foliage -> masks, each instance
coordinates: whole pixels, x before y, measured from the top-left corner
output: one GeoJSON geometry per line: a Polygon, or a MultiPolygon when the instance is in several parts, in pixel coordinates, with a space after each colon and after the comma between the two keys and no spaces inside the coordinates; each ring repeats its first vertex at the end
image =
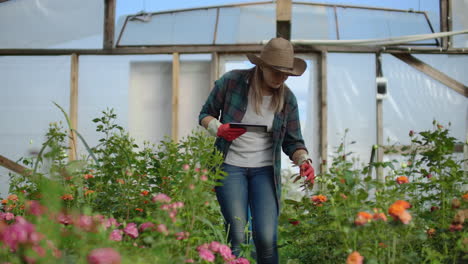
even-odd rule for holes
{"type": "MultiPolygon", "coordinates": [[[[0,212],[0,259],[12,263],[100,263],[99,258],[103,256],[114,263],[249,263],[245,258],[235,258],[227,245],[223,222],[213,189],[224,175],[220,168],[222,157],[220,153],[213,151],[213,138],[196,131],[177,143],[167,138],[156,146],[146,142],[140,147],[116,121],[116,116],[112,109],[101,112],[102,116],[93,120],[101,137],[97,146],[90,147],[81,135],[71,126],[67,116],[67,130],[59,123],[51,123],[44,144],[37,157],[21,160],[31,170],[25,174],[11,176],[10,195],[3,200],[0,212]],[[76,133],[87,152],[79,160],[68,161],[68,140],[74,140],[70,133],[76,133]]],[[[462,168],[462,160],[457,160],[453,153],[456,141],[445,128],[434,122],[434,129],[417,133],[410,130],[411,145],[394,149],[386,149],[388,153],[403,151],[403,162],[395,160],[374,162],[360,169],[347,150],[346,134],[330,165],[316,180],[319,187],[304,183],[307,195],[284,199],[280,219],[279,247],[282,263],[362,263],[362,258],[369,263],[466,263],[468,240],[464,219],[468,217],[468,194],[462,191],[468,180],[462,168]],[[386,181],[378,181],[371,176],[378,168],[383,168],[386,181]]],[[[242,255],[252,261],[249,255],[253,245],[243,245],[242,255]]],[[[294,189],[286,181],[283,191],[294,189]]],[[[285,177],[298,178],[289,172],[283,172],[285,177]]]]}
{"type": "Polygon", "coordinates": [[[456,140],[449,136],[449,130],[434,122],[434,130],[417,133],[410,131],[412,145],[402,148],[404,160],[401,164],[396,159],[379,163],[375,162],[362,169],[357,169],[349,159],[350,153],[345,152],[346,141],[342,143],[337,150],[330,167],[316,179],[321,186],[317,194],[311,197],[303,197],[302,201],[285,200],[286,205],[281,218],[282,222],[281,236],[286,237],[282,253],[287,259],[295,259],[300,263],[343,263],[352,252],[357,251],[364,257],[366,263],[460,263],[466,260],[466,254],[468,250],[468,236],[462,220],[455,218],[468,208],[467,197],[462,191],[468,180],[462,167],[463,161],[457,160],[453,154],[456,140]],[[384,167],[387,173],[384,183],[372,178],[369,170],[384,167]],[[407,201],[412,206],[402,207],[407,201]]]}

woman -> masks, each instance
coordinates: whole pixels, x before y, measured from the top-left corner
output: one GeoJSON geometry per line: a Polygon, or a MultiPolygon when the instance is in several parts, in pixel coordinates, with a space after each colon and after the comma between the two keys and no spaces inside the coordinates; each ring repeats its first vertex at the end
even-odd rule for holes
{"type": "Polygon", "coordinates": [[[287,40],[282,38],[273,38],[265,45],[259,57],[250,53],[246,56],[256,66],[251,69],[230,71],[217,80],[213,89],[202,108],[199,117],[200,124],[208,130],[210,134],[217,137],[215,145],[224,156],[223,170],[228,174],[215,189],[228,232],[228,239],[235,255],[239,255],[241,243],[245,243],[245,230],[249,208],[252,218],[252,228],[258,263],[278,263],[277,234],[281,187],[281,148],[296,165],[300,166],[300,174],[312,182],[315,176],[301,132],[297,102],[295,96],[284,83],[289,76],[300,76],[306,69],[306,61],[294,57],[293,45],[287,40]],[[267,132],[248,132],[243,128],[231,127],[229,123],[241,123],[263,125],[267,125],[267,132]]]}

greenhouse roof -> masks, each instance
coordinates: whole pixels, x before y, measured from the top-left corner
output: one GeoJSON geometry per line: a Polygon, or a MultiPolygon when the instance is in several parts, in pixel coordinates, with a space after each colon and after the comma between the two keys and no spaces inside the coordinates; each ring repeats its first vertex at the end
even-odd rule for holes
{"type": "MultiPolygon", "coordinates": [[[[141,12],[137,14],[126,16],[120,31],[117,35],[116,46],[199,45],[252,44],[259,43],[276,35],[276,2],[264,2],[197,8],[162,12],[148,13],[141,12]]],[[[417,35],[435,33],[426,12],[394,9],[297,2],[293,2],[291,13],[291,40],[343,40],[366,39],[383,39],[409,35],[417,35]]],[[[437,40],[430,39],[410,43],[414,45],[438,45],[437,40]]]]}

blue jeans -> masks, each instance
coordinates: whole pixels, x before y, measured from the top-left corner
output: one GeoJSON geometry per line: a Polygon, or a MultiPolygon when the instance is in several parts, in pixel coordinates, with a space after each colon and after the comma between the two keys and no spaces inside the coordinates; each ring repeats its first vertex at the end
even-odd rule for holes
{"type": "Polygon", "coordinates": [[[247,243],[245,235],[249,207],[251,215],[253,236],[256,249],[258,264],[278,263],[277,237],[278,221],[279,212],[276,201],[276,195],[273,177],[273,166],[250,168],[239,167],[223,163],[223,169],[227,174],[225,178],[221,180],[222,185],[215,188],[218,201],[226,223],[226,228],[228,231],[228,238],[234,255],[239,256],[241,243],[247,243]]]}

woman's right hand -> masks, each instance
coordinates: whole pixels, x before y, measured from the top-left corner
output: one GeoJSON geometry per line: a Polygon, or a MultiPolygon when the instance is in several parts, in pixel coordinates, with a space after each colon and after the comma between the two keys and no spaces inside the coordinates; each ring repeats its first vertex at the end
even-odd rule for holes
{"type": "Polygon", "coordinates": [[[246,132],[246,129],[244,128],[232,128],[228,122],[227,124],[223,124],[218,127],[217,136],[220,137],[221,137],[228,141],[232,141],[234,140],[246,132]]]}

